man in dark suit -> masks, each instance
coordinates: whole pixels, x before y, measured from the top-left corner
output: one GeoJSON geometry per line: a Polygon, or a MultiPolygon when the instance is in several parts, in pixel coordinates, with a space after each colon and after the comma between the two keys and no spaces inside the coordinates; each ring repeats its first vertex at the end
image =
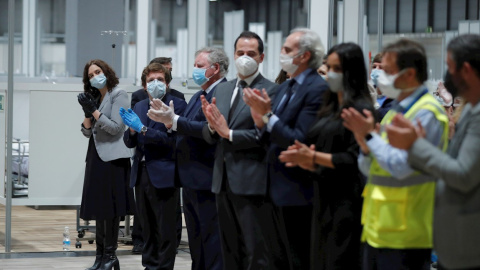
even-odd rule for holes
{"type": "MultiPolygon", "coordinates": [[[[135,108],[134,107],[137,102],[148,98],[148,94],[146,93],[145,89],[142,88],[132,93],[131,100],[131,108],[135,108]]],[[[156,63],[160,64],[169,70],[170,74],[173,70],[172,65],[172,58],[168,57],[158,57],[153,59],[152,59],[149,64],[156,63]]],[[[177,90],[173,89],[169,89],[171,95],[181,99],[185,101],[185,97],[183,93],[177,90]]]]}
{"type": "Polygon", "coordinates": [[[283,70],[292,75],[290,80],[280,86],[272,107],[268,93],[253,89],[245,89],[245,100],[252,110],[252,116],[262,135],[262,140],[268,148],[267,158],[268,170],[268,178],[271,198],[276,206],[276,211],[281,218],[279,222],[286,232],[282,237],[289,245],[293,269],[309,269],[310,251],[310,238],[312,211],[313,183],[309,172],[299,168],[287,168],[278,158],[280,152],[285,150],[297,140],[303,141],[311,125],[315,119],[322,100],[323,93],[328,88],[326,82],[317,74],[316,69],[321,65],[324,49],[319,37],[316,33],[308,29],[294,29],[287,38],[282,48],[280,59],[283,70]]]}
{"type": "Polygon", "coordinates": [[[147,66],[142,73],[142,84],[148,93],[149,98],[138,102],[133,110],[126,111],[122,109],[120,113],[125,124],[130,127],[124,134],[124,141],[127,147],[136,148],[132,166],[130,187],[135,187],[137,203],[137,212],[141,222],[145,244],[142,254],[142,265],[148,269],[173,269],[175,258],[177,241],[176,236],[176,218],[177,204],[179,197],[179,190],[175,184],[175,169],[174,152],[175,134],[167,132],[165,125],[150,120],[147,116],[150,100],[154,98],[158,98],[176,105],[176,113],[182,114],[186,106],[186,102],[173,96],[166,91],[171,80],[170,72],[162,65],[154,63],[147,66]]]}
{"type": "Polygon", "coordinates": [[[193,79],[202,89],[193,95],[189,102],[185,111],[181,116],[175,114],[170,107],[160,102],[159,107],[149,111],[148,115],[152,120],[163,123],[168,126],[172,124],[172,130],[177,132],[176,153],[177,173],[183,188],[183,206],[187,227],[190,252],[192,260],[192,269],[199,270],[218,270],[223,269],[223,262],[222,258],[215,195],[211,190],[214,159],[215,145],[208,144],[203,138],[202,132],[206,119],[201,109],[201,103],[200,96],[204,96],[206,100],[210,102],[218,84],[227,81],[224,77],[228,70],[229,61],[224,51],[218,48],[209,47],[196,51],[193,75],[193,79]]]}
{"type": "MultiPolygon", "coordinates": [[[[141,254],[143,248],[144,242],[142,238],[142,228],[139,222],[134,221],[132,233],[132,240],[134,247],[132,248],[132,252],[137,254],[141,254]]],[[[131,100],[131,108],[133,109],[136,103],[142,100],[149,98],[146,89],[142,88],[132,93],[131,100]]],[[[172,70],[172,58],[168,57],[158,57],[151,60],[149,64],[156,63],[160,64],[166,68],[171,74],[172,70]]],[[[178,203],[178,207],[176,215],[177,217],[177,249],[180,243],[182,231],[182,221],[180,201],[179,199],[178,203]]],[[[181,99],[185,100],[184,94],[174,89],[169,88],[167,90],[171,95],[181,99]]],[[[134,215],[134,220],[136,219],[136,215],[134,215]]]]}
{"type": "Polygon", "coordinates": [[[288,257],[286,250],[277,237],[273,206],[267,195],[267,188],[265,158],[266,154],[265,150],[259,143],[257,132],[248,107],[242,99],[242,88],[249,87],[264,89],[272,97],[276,92],[277,86],[263,77],[258,70],[258,65],[263,62],[263,43],[259,36],[253,32],[245,31],[235,40],[235,62],[238,73],[236,79],[218,85],[211,104],[202,96],[202,108],[208,122],[203,131],[205,140],[211,143],[217,143],[213,175],[212,190],[216,195],[219,222],[220,226],[224,269],[280,269],[285,267],[284,259],[288,257]]]}

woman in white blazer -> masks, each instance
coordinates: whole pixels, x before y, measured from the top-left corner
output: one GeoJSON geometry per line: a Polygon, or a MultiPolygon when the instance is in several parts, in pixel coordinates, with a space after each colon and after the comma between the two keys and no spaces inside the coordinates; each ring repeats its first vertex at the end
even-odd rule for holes
{"type": "Polygon", "coordinates": [[[96,59],[88,62],[85,66],[83,75],[84,93],[78,94],[78,100],[85,114],[81,129],[84,136],[89,138],[89,142],[86,160],[86,167],[80,214],[83,220],[96,220],[96,259],[94,265],[88,269],[119,269],[119,262],[115,254],[118,236],[120,217],[133,213],[134,205],[133,190],[128,187],[131,151],[123,144],[123,134],[125,127],[119,113],[120,108],[129,106],[128,94],[117,86],[119,81],[112,68],[104,61],[96,59]]]}

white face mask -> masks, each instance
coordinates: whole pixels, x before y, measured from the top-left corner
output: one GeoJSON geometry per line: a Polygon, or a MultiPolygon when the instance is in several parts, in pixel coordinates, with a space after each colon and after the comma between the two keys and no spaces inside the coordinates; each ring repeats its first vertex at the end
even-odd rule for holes
{"type": "Polygon", "coordinates": [[[258,63],[252,58],[248,56],[244,55],[243,55],[239,57],[235,60],[235,62],[236,68],[239,74],[245,77],[249,76],[255,73],[258,67],[258,63]]]}
{"type": "Polygon", "coordinates": [[[298,68],[298,65],[293,64],[293,59],[297,57],[298,56],[290,56],[286,54],[281,53],[280,56],[280,64],[283,70],[289,74],[291,75],[295,73],[295,72],[298,68]]]}
{"type": "Polygon", "coordinates": [[[328,72],[327,75],[327,81],[329,88],[332,92],[337,93],[341,91],[343,91],[343,73],[332,72],[328,72]]]}
{"type": "Polygon", "coordinates": [[[394,75],[388,75],[382,70],[378,72],[377,85],[378,89],[379,88],[383,95],[389,98],[396,99],[399,95],[401,93],[401,89],[394,88],[395,80],[404,72],[402,71],[394,75]]]}

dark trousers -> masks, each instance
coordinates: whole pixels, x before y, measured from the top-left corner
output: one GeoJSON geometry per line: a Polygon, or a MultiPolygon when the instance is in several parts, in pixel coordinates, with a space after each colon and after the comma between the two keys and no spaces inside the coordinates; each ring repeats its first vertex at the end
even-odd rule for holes
{"type": "MultiPolygon", "coordinates": [[[[140,219],[136,213],[134,216],[133,228],[132,231],[132,239],[133,245],[144,245],[143,237],[142,236],[142,231],[141,222],[138,220],[140,219]]],[[[177,216],[176,214],[177,225],[176,230],[177,228],[177,249],[180,244],[182,233],[182,211],[180,201],[180,195],[179,197],[177,207],[177,216]]]]}
{"type": "Polygon", "coordinates": [[[297,269],[301,270],[306,269],[310,269],[311,235],[311,230],[313,210],[313,206],[309,205],[310,206],[291,206],[275,207],[275,210],[280,218],[280,222],[284,225],[279,227],[279,232],[284,228],[281,237],[288,250],[290,255],[291,269],[297,269]]]}
{"type": "Polygon", "coordinates": [[[363,270],[418,270],[430,270],[431,258],[431,249],[399,249],[377,248],[371,246],[366,243],[364,247],[363,266],[363,270]]]}
{"type": "Polygon", "coordinates": [[[273,204],[264,196],[251,196],[237,195],[232,192],[229,187],[225,177],[224,182],[227,186],[216,196],[217,202],[218,216],[220,228],[224,269],[228,270],[241,269],[257,270],[264,269],[286,269],[285,266],[289,264],[288,259],[288,253],[279,236],[282,233],[278,230],[279,218],[273,208],[273,204]]]}
{"type": "Polygon", "coordinates": [[[147,270],[169,269],[173,269],[175,260],[177,240],[176,237],[176,214],[179,191],[177,188],[170,188],[158,189],[153,186],[149,178],[145,167],[141,166],[139,169],[138,181],[135,187],[135,191],[137,198],[137,212],[140,219],[143,231],[143,238],[145,243],[142,255],[142,264],[147,270]]]}
{"type": "Polygon", "coordinates": [[[115,252],[118,246],[118,237],[120,218],[116,217],[112,219],[96,220],[96,229],[95,233],[96,239],[96,255],[115,255],[115,252]]]}
{"type": "Polygon", "coordinates": [[[192,260],[192,270],[218,270],[223,269],[223,264],[220,240],[220,234],[216,204],[215,194],[208,190],[196,190],[185,187],[183,189],[183,197],[184,211],[188,234],[189,247],[192,260]]]}

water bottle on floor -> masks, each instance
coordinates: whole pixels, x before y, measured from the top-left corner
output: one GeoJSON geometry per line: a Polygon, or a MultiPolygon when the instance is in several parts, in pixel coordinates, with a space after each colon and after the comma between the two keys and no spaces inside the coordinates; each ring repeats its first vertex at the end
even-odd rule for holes
{"type": "Polygon", "coordinates": [[[63,233],[63,250],[65,251],[69,251],[70,249],[70,237],[69,228],[70,227],[66,226],[63,233]]]}

